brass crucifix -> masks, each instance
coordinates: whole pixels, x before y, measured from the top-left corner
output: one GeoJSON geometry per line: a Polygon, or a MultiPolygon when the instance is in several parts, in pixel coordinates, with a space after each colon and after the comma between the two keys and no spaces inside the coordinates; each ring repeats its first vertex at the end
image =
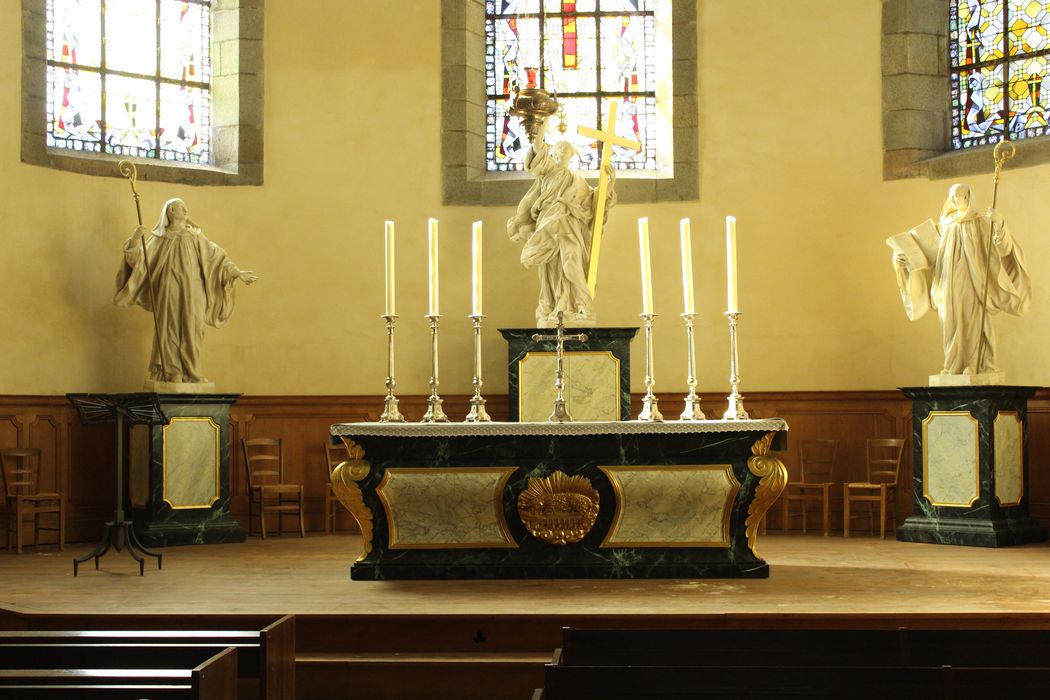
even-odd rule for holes
{"type": "Polygon", "coordinates": [[[597,198],[594,215],[587,279],[588,287],[593,300],[596,289],[598,260],[605,216],[606,202],[609,184],[609,179],[606,174],[607,167],[611,161],[613,144],[637,151],[641,150],[642,144],[615,134],[617,107],[617,100],[609,99],[606,131],[580,125],[577,133],[602,142],[598,179],[597,198]]]}
{"type": "Polygon", "coordinates": [[[547,422],[571,422],[572,419],[566,408],[564,397],[564,375],[563,366],[564,346],[565,340],[575,340],[586,343],[588,336],[584,333],[569,335],[565,334],[564,317],[564,312],[560,310],[557,314],[557,332],[553,335],[533,334],[531,339],[535,342],[548,341],[553,340],[557,342],[555,387],[556,391],[554,409],[547,422]]]}

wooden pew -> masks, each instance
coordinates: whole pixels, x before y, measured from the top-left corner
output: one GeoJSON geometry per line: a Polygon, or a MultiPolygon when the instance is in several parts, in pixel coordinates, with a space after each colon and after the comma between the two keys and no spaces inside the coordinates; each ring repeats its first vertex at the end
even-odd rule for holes
{"type": "Polygon", "coordinates": [[[1049,697],[1050,689],[1050,669],[924,668],[885,667],[757,666],[746,667],[616,666],[583,667],[558,665],[557,659],[546,670],[542,700],[577,700],[581,698],[601,698],[605,700],[685,700],[769,697],[842,698],[913,698],[927,700],[975,700],[996,697],[1024,700],[1049,697]]]}
{"type": "Polygon", "coordinates": [[[129,699],[152,698],[188,700],[237,700],[237,649],[226,648],[216,653],[198,651],[196,665],[187,668],[157,666],[138,668],[132,667],[98,668],[25,669],[13,668],[7,663],[0,670],[0,698],[24,700],[67,698],[104,698],[129,699]]]}
{"type": "Polygon", "coordinates": [[[641,698],[775,697],[798,694],[803,697],[976,697],[978,692],[1013,698],[1050,697],[1050,630],[885,630],[785,629],[763,630],[715,629],[591,629],[563,628],[563,646],[546,669],[542,700],[576,697],[641,698]]]}
{"type": "Polygon", "coordinates": [[[960,629],[956,630],[909,629],[883,630],[799,629],[750,630],[742,629],[599,629],[563,628],[562,662],[569,665],[589,666],[634,664],[650,666],[743,665],[760,664],[786,666],[796,665],[938,667],[1050,667],[1050,630],[960,629]]]}
{"type": "Polygon", "coordinates": [[[177,649],[208,648],[217,651],[230,646],[237,649],[237,670],[239,697],[248,700],[295,700],[295,625],[294,616],[284,616],[258,630],[144,629],[110,630],[42,630],[0,631],[0,654],[23,654],[20,658],[27,659],[33,655],[31,651],[20,652],[15,649],[36,645],[44,655],[43,648],[57,645],[76,646],[77,659],[88,668],[106,666],[104,646],[111,646],[128,655],[128,659],[149,657],[151,645],[169,647],[173,660],[187,653],[177,649]]]}

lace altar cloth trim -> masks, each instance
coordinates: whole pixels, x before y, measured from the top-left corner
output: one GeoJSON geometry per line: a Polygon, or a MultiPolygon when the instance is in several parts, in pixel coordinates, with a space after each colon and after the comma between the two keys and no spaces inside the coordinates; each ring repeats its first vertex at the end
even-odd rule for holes
{"type": "Polygon", "coordinates": [[[484,436],[563,436],[586,435],[720,433],[787,431],[787,422],[779,418],[757,420],[733,420],[640,422],[634,421],[546,423],[542,422],[431,423],[390,423],[368,422],[333,424],[330,430],[332,436],[449,437],[484,436]]]}

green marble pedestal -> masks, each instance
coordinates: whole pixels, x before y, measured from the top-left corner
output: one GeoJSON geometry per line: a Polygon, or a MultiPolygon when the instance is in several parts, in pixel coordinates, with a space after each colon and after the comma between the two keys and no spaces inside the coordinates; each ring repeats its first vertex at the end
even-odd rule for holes
{"type": "MultiPolygon", "coordinates": [[[[631,418],[630,374],[630,343],[638,329],[629,328],[570,328],[565,331],[570,335],[585,333],[589,338],[585,341],[565,341],[565,398],[568,411],[576,421],[604,421],[627,420],[631,418]]],[[[556,345],[554,341],[532,341],[533,334],[550,335],[555,329],[524,328],[520,329],[499,329],[508,344],[508,391],[509,417],[511,421],[532,422],[545,422],[552,411],[555,397],[556,345]]]]}
{"type": "Polygon", "coordinates": [[[787,469],[770,451],[784,448],[787,426],[781,419],[739,421],[431,424],[356,423],[332,425],[331,435],[346,442],[352,458],[336,467],[332,480],[334,491],[360,523],[364,553],[351,569],[352,579],[595,578],[763,578],[770,569],[755,551],[761,519],[786,485],[787,469]]]}
{"type": "Polygon", "coordinates": [[[230,494],[230,407],[238,398],[239,394],[159,394],[161,408],[170,421],[168,425],[137,425],[132,427],[129,439],[129,482],[128,495],[137,535],[146,547],[158,547],[174,545],[243,542],[247,535],[229,512],[230,494]]]}
{"type": "Polygon", "coordinates": [[[896,538],[901,541],[995,547],[1045,541],[1048,530],[1028,514],[1027,400],[1036,392],[1034,387],[1001,386],[908,387],[901,390],[913,401],[914,478],[913,483],[914,514],[897,529],[896,538]]]}

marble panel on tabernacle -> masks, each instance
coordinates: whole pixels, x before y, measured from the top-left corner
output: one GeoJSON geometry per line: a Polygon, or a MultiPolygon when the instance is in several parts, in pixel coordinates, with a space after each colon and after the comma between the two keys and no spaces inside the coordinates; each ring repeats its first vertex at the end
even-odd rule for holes
{"type": "Polygon", "coordinates": [[[168,425],[163,428],[164,471],[163,484],[163,498],[173,509],[188,508],[209,508],[219,498],[220,484],[220,427],[210,417],[173,417],[168,425]]]}
{"type": "Polygon", "coordinates": [[[462,468],[387,468],[377,491],[387,516],[390,549],[413,549],[479,547],[517,547],[510,534],[503,511],[503,489],[516,467],[471,467],[462,468]]]}
{"type": "Polygon", "coordinates": [[[994,459],[995,495],[1001,506],[1020,505],[1023,495],[1023,455],[1022,426],[1020,416],[1016,411],[1000,411],[994,422],[994,459]]]}
{"type": "Polygon", "coordinates": [[[730,464],[715,465],[608,466],[601,468],[613,485],[617,499],[615,519],[602,547],[729,547],[729,516],[740,487],[730,464]]]}
{"type": "Polygon", "coordinates": [[[968,507],[980,498],[978,421],[966,411],[932,411],[923,423],[923,444],[924,496],[935,506],[947,506],[968,507]]]}
{"type": "MultiPolygon", "coordinates": [[[[620,419],[620,362],[610,351],[573,351],[564,354],[563,365],[566,408],[575,421],[615,421],[620,419]]],[[[557,357],[556,352],[543,352],[529,351],[519,362],[519,419],[523,422],[545,422],[553,410],[556,393],[555,384],[557,357]]]]}

